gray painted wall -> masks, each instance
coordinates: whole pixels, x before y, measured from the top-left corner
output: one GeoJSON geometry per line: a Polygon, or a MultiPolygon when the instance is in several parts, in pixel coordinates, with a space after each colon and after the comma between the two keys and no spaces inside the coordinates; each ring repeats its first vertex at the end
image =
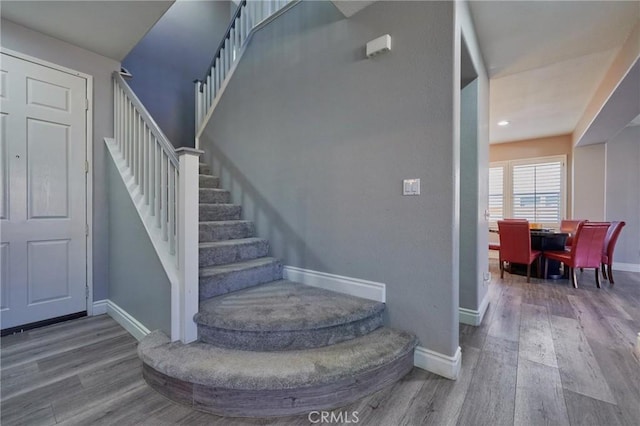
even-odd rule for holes
{"type": "Polygon", "coordinates": [[[466,2],[456,2],[456,31],[461,71],[461,79],[464,84],[475,76],[475,80],[459,92],[459,115],[453,118],[458,121],[460,130],[460,298],[460,307],[475,311],[479,311],[488,289],[488,281],[483,280],[488,271],[488,222],[485,214],[488,208],[489,129],[489,80],[476,36],[473,22],[466,2]]]}
{"type": "Polygon", "coordinates": [[[94,300],[106,299],[108,295],[109,272],[108,267],[108,240],[109,230],[108,226],[107,195],[105,177],[105,159],[106,153],[103,138],[113,136],[113,109],[111,72],[119,69],[120,64],[113,60],[24,27],[3,19],[0,25],[0,40],[3,47],[88,74],[93,76],[93,97],[94,101],[93,116],[93,174],[93,272],[94,300]]]}
{"type": "Polygon", "coordinates": [[[572,217],[576,219],[584,219],[594,221],[603,221],[605,217],[605,213],[606,205],[605,201],[606,181],[606,143],[598,144],[580,147],[574,147],[572,156],[573,166],[573,176],[572,181],[573,185],[572,196],[572,217]]]}
{"type": "Polygon", "coordinates": [[[458,346],[458,283],[456,174],[460,164],[453,139],[454,47],[454,2],[377,2],[347,20],[330,2],[302,2],[268,26],[256,33],[201,140],[205,161],[212,164],[236,203],[243,203],[244,217],[255,221],[259,235],[270,240],[273,255],[282,258],[287,265],[386,283],[388,321],[392,326],[416,333],[424,347],[452,356],[458,346]],[[371,59],[365,59],[365,43],[388,32],[392,38],[392,51],[371,59]],[[402,178],[421,178],[422,196],[402,196],[402,178]]]}
{"type": "Polygon", "coordinates": [[[607,143],[606,192],[606,221],[622,220],[626,222],[618,241],[614,255],[614,262],[626,263],[640,267],[640,135],[640,125],[624,129],[607,143]]]}
{"type": "Polygon", "coordinates": [[[174,146],[194,146],[195,136],[194,80],[203,77],[230,21],[230,10],[235,8],[229,1],[189,1],[179,0],[171,6],[167,12],[123,60],[123,65],[135,76],[128,83],[174,146]]]}
{"type": "MultiPolygon", "coordinates": [[[[460,127],[460,279],[459,306],[466,309],[477,310],[479,304],[477,287],[482,284],[482,275],[477,275],[479,256],[476,239],[478,222],[477,218],[478,204],[478,121],[477,117],[478,109],[478,83],[477,79],[463,88],[460,95],[461,112],[460,127]]],[[[486,254],[483,250],[482,255],[486,254]]]]}
{"type": "Polygon", "coordinates": [[[151,330],[159,329],[171,336],[171,285],[128,192],[112,159],[107,152],[109,227],[109,273],[111,282],[109,290],[109,298],[144,325],[151,330]]]}

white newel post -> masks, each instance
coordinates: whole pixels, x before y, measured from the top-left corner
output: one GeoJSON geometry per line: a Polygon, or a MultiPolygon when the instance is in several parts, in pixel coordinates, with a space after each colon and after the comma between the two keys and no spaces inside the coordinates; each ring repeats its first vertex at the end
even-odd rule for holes
{"type": "Polygon", "coordinates": [[[184,344],[197,340],[197,327],[193,319],[198,310],[199,297],[198,292],[198,246],[199,238],[198,234],[199,210],[199,156],[204,152],[191,148],[180,148],[176,150],[179,160],[179,198],[178,202],[179,214],[178,225],[179,229],[178,254],[179,252],[178,265],[180,277],[180,339],[184,344]]]}

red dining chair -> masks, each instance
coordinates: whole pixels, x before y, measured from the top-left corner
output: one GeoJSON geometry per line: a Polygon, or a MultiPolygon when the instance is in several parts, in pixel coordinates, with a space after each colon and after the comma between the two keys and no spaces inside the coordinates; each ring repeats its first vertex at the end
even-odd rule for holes
{"type": "MultiPolygon", "coordinates": [[[[499,261],[502,280],[504,273],[504,262],[523,264],[527,264],[527,282],[530,282],[531,264],[541,255],[540,251],[531,249],[531,237],[528,220],[505,220],[503,221],[498,221],[498,225],[500,241],[500,256],[499,261]]],[[[540,265],[538,262],[538,273],[540,269],[540,265]]]]}
{"type": "Polygon", "coordinates": [[[548,259],[556,260],[571,268],[570,271],[571,280],[574,288],[578,287],[576,272],[576,268],[595,268],[596,283],[598,288],[600,288],[599,268],[601,263],[603,246],[609,223],[582,222],[578,225],[572,247],[570,251],[546,251],[542,254],[545,259],[545,278],[548,270],[548,259]]]}
{"type": "Polygon", "coordinates": [[[560,228],[560,232],[568,233],[569,234],[565,242],[565,247],[571,247],[579,223],[584,222],[583,220],[561,220],[560,228]]]}
{"type": "Polygon", "coordinates": [[[623,221],[612,221],[607,231],[604,242],[601,263],[602,273],[603,277],[609,281],[612,286],[614,283],[612,272],[613,254],[617,240],[622,230],[626,223],[623,221]]]}

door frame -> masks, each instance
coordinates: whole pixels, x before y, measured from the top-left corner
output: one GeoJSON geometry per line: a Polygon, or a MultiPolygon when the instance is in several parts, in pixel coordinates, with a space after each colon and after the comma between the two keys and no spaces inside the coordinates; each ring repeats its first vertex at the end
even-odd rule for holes
{"type": "Polygon", "coordinates": [[[85,79],[86,83],[86,91],[85,95],[87,102],[85,113],[86,132],[85,137],[85,160],[89,170],[85,174],[85,222],[87,230],[86,237],[86,257],[85,261],[86,269],[85,273],[86,285],[88,290],[86,298],[86,307],[87,315],[90,316],[94,315],[93,284],[93,170],[93,76],[73,69],[69,68],[9,49],[0,46],[0,53],[15,57],[15,58],[29,62],[85,79]]]}

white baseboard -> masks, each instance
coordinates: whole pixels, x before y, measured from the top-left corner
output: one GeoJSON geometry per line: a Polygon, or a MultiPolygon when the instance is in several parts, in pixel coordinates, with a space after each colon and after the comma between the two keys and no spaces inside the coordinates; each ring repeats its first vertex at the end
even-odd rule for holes
{"type": "Polygon", "coordinates": [[[107,308],[108,302],[107,298],[102,300],[94,301],[93,304],[93,308],[92,315],[97,315],[106,314],[107,312],[107,308]]]}
{"type": "Polygon", "coordinates": [[[479,306],[478,310],[473,310],[465,308],[459,307],[459,322],[465,324],[469,325],[476,326],[480,325],[486,312],[489,303],[488,292],[486,292],[484,297],[479,306]]]}
{"type": "Polygon", "coordinates": [[[640,272],[640,264],[623,263],[617,262],[613,262],[612,267],[612,269],[621,271],[632,272],[640,272]]]}
{"type": "Polygon", "coordinates": [[[284,266],[283,271],[285,279],[320,288],[367,299],[385,303],[386,301],[386,285],[381,283],[331,274],[289,266],[284,266]]]}
{"type": "Polygon", "coordinates": [[[425,370],[452,380],[456,380],[459,376],[461,365],[461,348],[458,347],[453,357],[429,350],[423,347],[419,346],[415,348],[414,357],[414,366],[421,369],[425,370]]]}
{"type": "Polygon", "coordinates": [[[150,333],[150,330],[119,306],[110,300],[101,300],[93,302],[93,315],[97,315],[106,313],[122,326],[126,330],[139,341],[148,334],[150,333]]]}

